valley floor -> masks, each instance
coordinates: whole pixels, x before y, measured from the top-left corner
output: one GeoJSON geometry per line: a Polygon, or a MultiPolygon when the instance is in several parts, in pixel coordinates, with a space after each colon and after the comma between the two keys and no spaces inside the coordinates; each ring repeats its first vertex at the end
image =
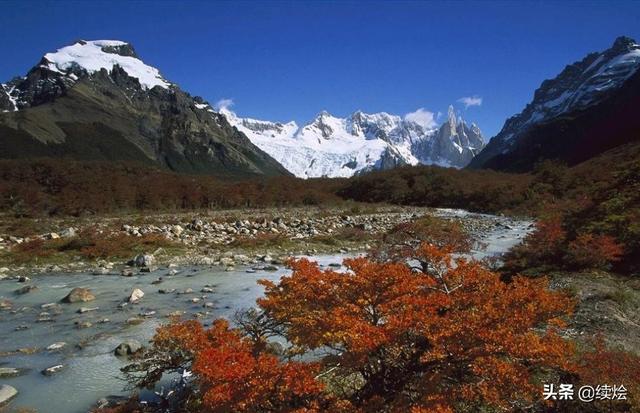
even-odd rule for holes
{"type": "MultiPolygon", "coordinates": [[[[147,340],[165,316],[179,313],[198,318],[212,315],[230,317],[236,309],[253,305],[262,292],[255,281],[261,278],[276,280],[288,271],[283,264],[289,256],[306,255],[326,266],[338,266],[342,258],[358,254],[375,245],[392,227],[428,214],[459,222],[477,243],[472,253],[478,260],[505,252],[520,241],[533,227],[531,220],[472,213],[458,210],[352,204],[347,207],[234,210],[171,214],[127,215],[66,219],[0,220],[0,324],[9,333],[0,340],[0,363],[18,369],[18,377],[1,379],[20,389],[19,405],[30,406],[30,401],[41,407],[57,394],[64,394],[69,385],[85,389],[83,396],[69,401],[68,411],[80,411],[105,393],[105,388],[117,394],[122,384],[116,377],[125,360],[114,363],[113,348],[125,339],[147,340]],[[73,287],[88,287],[96,292],[96,302],[68,305],[56,303],[73,287]],[[140,303],[122,307],[133,288],[141,288],[147,294],[140,303]],[[39,370],[59,364],[66,369],[52,377],[40,375],[39,370]],[[46,350],[46,346],[58,341],[68,342],[63,350],[46,350]],[[110,377],[94,376],[105,369],[109,370],[110,377]],[[41,397],[31,392],[29,388],[40,389],[41,397]]],[[[566,290],[576,297],[578,305],[566,335],[582,339],[601,333],[608,342],[640,354],[640,318],[635,310],[640,303],[640,284],[637,280],[604,272],[550,273],[552,288],[566,290]]]]}
{"type": "Polygon", "coordinates": [[[153,264],[143,266],[175,265],[220,265],[228,267],[268,256],[281,261],[292,255],[362,251],[374,246],[381,236],[396,225],[427,214],[434,214],[457,220],[475,237],[482,237],[499,225],[509,226],[510,218],[476,214],[465,214],[429,208],[361,205],[356,204],[348,207],[321,208],[317,207],[228,210],[193,213],[132,215],[54,219],[5,219],[0,231],[0,275],[4,277],[17,274],[54,272],[95,271],[101,273],[128,270],[127,263],[140,254],[152,255],[153,264]]]}

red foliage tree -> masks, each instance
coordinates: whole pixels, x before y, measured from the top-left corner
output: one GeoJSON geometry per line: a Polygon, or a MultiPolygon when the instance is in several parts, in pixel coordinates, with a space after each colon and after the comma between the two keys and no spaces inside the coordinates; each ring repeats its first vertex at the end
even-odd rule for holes
{"type": "Polygon", "coordinates": [[[624,253],[624,248],[613,237],[606,235],[596,235],[589,233],[579,234],[576,239],[570,242],[567,249],[567,257],[570,265],[581,268],[588,268],[605,269],[612,263],[620,260],[624,253]]]}
{"type": "Polygon", "coordinates": [[[196,375],[199,388],[202,395],[199,411],[214,412],[308,412],[330,407],[331,401],[323,395],[324,386],[314,378],[319,370],[319,365],[314,363],[286,362],[282,364],[276,356],[256,350],[252,341],[245,337],[237,330],[231,329],[225,320],[216,320],[209,329],[205,329],[196,321],[174,324],[160,329],[154,339],[155,348],[172,349],[170,353],[179,355],[174,363],[178,364],[187,359],[192,360],[192,371],[196,375]],[[175,353],[180,348],[183,352],[175,353]]]}
{"type": "Polygon", "coordinates": [[[451,250],[423,244],[415,255],[423,261],[416,270],[402,263],[380,263],[361,258],[344,261],[350,272],[344,273],[320,269],[317,264],[302,260],[292,262],[293,274],[277,284],[265,281],[266,297],[258,302],[269,315],[287,326],[287,337],[298,351],[333,349],[335,353],[324,361],[336,369],[334,374],[358,378],[361,384],[348,398],[367,411],[424,409],[445,411],[461,404],[507,408],[528,405],[540,395],[533,379],[533,372],[548,369],[571,369],[570,358],[573,351],[571,344],[556,334],[556,327],[562,324],[560,318],[570,311],[572,304],[566,297],[548,290],[545,279],[534,280],[519,278],[508,284],[476,263],[452,259],[451,250]]]}

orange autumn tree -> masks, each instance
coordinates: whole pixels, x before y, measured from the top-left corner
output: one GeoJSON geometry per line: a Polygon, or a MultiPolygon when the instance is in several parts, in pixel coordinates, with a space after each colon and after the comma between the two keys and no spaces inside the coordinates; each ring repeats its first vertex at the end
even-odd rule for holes
{"type": "Polygon", "coordinates": [[[547,280],[518,278],[506,283],[478,263],[453,258],[450,249],[423,244],[411,254],[420,263],[415,267],[403,262],[375,262],[365,258],[346,259],[347,273],[319,269],[317,264],[303,259],[291,262],[293,274],[276,283],[261,280],[266,289],[265,297],[257,302],[267,315],[283,325],[294,352],[321,351],[328,354],[321,361],[337,383],[348,382],[352,390],[338,391],[354,405],[366,411],[406,411],[412,408],[452,411],[464,405],[468,408],[487,406],[505,409],[523,408],[540,399],[540,386],[534,382],[534,375],[552,371],[571,370],[572,344],[559,336],[557,331],[563,324],[562,320],[572,309],[573,302],[561,294],[548,290],[547,280]]]}
{"type": "Polygon", "coordinates": [[[507,283],[477,262],[453,258],[452,248],[423,244],[396,261],[385,262],[364,258],[344,260],[349,271],[323,270],[315,263],[303,259],[291,261],[292,275],[283,277],[278,283],[263,281],[266,296],[258,301],[260,311],[237,322],[238,328],[230,328],[226,321],[216,320],[208,330],[194,320],[159,328],[152,346],[128,372],[143,373],[137,384],[154,385],[165,372],[191,370],[195,376],[187,393],[170,411],[226,412],[394,412],[398,411],[439,412],[491,410],[516,410],[540,403],[542,386],[536,379],[576,372],[571,362],[575,353],[571,342],[560,337],[558,332],[573,306],[572,301],[560,293],[550,291],[546,280],[515,277],[507,283]],[[283,335],[291,345],[280,359],[269,352],[266,339],[275,334],[283,335]]]}
{"type": "Polygon", "coordinates": [[[137,363],[129,366],[129,373],[145,371],[146,375],[142,379],[138,378],[138,384],[152,385],[159,381],[163,373],[190,370],[196,378],[195,387],[186,398],[179,401],[179,406],[172,406],[172,411],[229,412],[305,412],[327,410],[341,406],[336,400],[325,396],[323,384],[315,379],[320,366],[316,363],[287,362],[283,363],[274,355],[257,349],[254,342],[239,330],[230,328],[226,320],[218,319],[207,330],[198,322],[193,320],[160,327],[153,340],[153,348],[137,363]],[[150,370],[161,375],[149,374],[150,370]]]}

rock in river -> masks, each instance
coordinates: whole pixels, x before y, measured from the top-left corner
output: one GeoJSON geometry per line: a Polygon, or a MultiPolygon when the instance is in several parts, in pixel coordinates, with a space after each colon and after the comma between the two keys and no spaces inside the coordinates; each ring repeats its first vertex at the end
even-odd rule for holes
{"type": "Polygon", "coordinates": [[[144,292],[140,289],[137,288],[133,290],[129,297],[128,301],[131,303],[135,303],[139,301],[144,295],[144,292]]]}
{"type": "Polygon", "coordinates": [[[4,378],[15,377],[20,376],[24,371],[24,369],[21,369],[9,367],[0,367],[0,378],[4,378]]]}
{"type": "Polygon", "coordinates": [[[12,399],[18,394],[18,391],[13,387],[9,385],[3,384],[4,385],[0,385],[0,406],[1,406],[7,403],[12,399]]]}
{"type": "Polygon", "coordinates": [[[56,342],[46,347],[46,350],[51,351],[58,350],[66,346],[66,343],[64,342],[56,342]]]}
{"type": "Polygon", "coordinates": [[[51,376],[57,373],[63,369],[64,369],[64,365],[60,364],[59,364],[47,368],[41,371],[42,374],[46,376],[51,376]]]}
{"type": "Polygon", "coordinates": [[[69,303],[86,302],[94,300],[95,296],[91,292],[90,290],[83,288],[78,287],[73,289],[68,295],[62,299],[62,302],[69,303]]]}
{"type": "Polygon", "coordinates": [[[128,340],[122,343],[114,350],[115,356],[124,356],[134,354],[142,349],[142,345],[138,341],[134,340],[128,340]]]}
{"type": "Polygon", "coordinates": [[[20,288],[14,291],[16,293],[14,294],[21,295],[26,294],[32,291],[37,289],[37,286],[33,285],[27,285],[25,286],[20,288]]]}

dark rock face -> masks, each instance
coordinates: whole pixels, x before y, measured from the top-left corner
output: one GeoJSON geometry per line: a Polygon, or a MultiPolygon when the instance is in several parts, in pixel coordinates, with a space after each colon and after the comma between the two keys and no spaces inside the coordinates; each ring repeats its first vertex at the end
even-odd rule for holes
{"type": "Polygon", "coordinates": [[[135,51],[132,45],[128,43],[121,45],[115,45],[103,46],[102,49],[104,52],[109,53],[118,54],[116,55],[138,58],[138,56],[135,51]]]}
{"type": "Polygon", "coordinates": [[[611,48],[601,53],[588,54],[582,61],[567,66],[556,78],[544,81],[534,95],[533,101],[519,114],[508,119],[500,132],[469,165],[474,168],[488,168],[515,171],[530,171],[536,162],[545,159],[559,159],[570,164],[576,164],[611,148],[637,138],[638,129],[637,110],[639,85],[640,47],[631,38],[619,37],[611,48]]]}
{"type": "MultiPolygon", "coordinates": [[[[2,87],[0,91],[0,158],[69,157],[81,160],[131,160],[158,165],[179,172],[210,174],[227,176],[274,175],[289,175],[287,171],[271,157],[256,147],[241,133],[229,125],[225,118],[204,108],[202,99],[196,100],[177,86],[144,88],[138,79],[129,75],[122,67],[115,65],[109,70],[104,69],[90,73],[78,65],[72,64],[63,71],[52,70],[49,62],[44,59],[23,78],[17,78],[2,87]],[[14,111],[12,101],[16,102],[18,111],[14,111]]],[[[104,52],[133,57],[138,57],[130,44],[102,47],[104,52]]]]}
{"type": "Polygon", "coordinates": [[[0,112],[10,111],[14,111],[15,107],[13,103],[9,94],[9,87],[3,84],[0,84],[0,112]]]}

